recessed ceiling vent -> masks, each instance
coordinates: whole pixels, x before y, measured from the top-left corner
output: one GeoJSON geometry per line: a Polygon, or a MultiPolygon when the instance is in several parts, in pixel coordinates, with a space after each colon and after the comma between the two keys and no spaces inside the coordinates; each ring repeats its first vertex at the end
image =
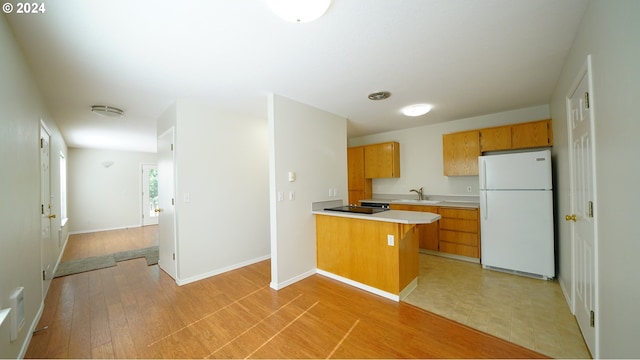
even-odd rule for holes
{"type": "Polygon", "coordinates": [[[377,92],[369,94],[368,97],[371,100],[377,101],[378,100],[383,100],[389,98],[391,95],[391,93],[387,91],[379,91],[381,92],[377,92]]]}
{"type": "Polygon", "coordinates": [[[99,115],[107,117],[121,117],[124,115],[124,111],[118,108],[102,105],[95,105],[91,106],[91,111],[99,115]]]}

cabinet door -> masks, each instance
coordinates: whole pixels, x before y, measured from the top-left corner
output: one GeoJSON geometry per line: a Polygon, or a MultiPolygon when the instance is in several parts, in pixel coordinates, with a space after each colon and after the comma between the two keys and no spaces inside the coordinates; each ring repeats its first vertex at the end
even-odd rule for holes
{"type": "Polygon", "coordinates": [[[386,143],[376,144],[364,146],[365,172],[365,178],[389,178],[400,177],[399,154],[399,144],[396,142],[390,142],[386,143]]]}
{"type": "Polygon", "coordinates": [[[552,144],[551,129],[551,124],[549,120],[545,120],[543,121],[511,125],[512,137],[512,149],[529,148],[551,146],[552,144]]]}
{"type": "Polygon", "coordinates": [[[480,131],[480,147],[482,152],[487,151],[491,151],[506,150],[511,149],[511,126],[503,126],[499,127],[482,129],[480,131]]]}
{"type": "Polygon", "coordinates": [[[443,154],[444,176],[450,176],[478,175],[478,156],[480,155],[479,138],[479,130],[463,132],[443,135],[443,154]]]}
{"type": "Polygon", "coordinates": [[[347,149],[348,177],[348,190],[355,190],[364,191],[364,147],[353,147],[347,149]]]}

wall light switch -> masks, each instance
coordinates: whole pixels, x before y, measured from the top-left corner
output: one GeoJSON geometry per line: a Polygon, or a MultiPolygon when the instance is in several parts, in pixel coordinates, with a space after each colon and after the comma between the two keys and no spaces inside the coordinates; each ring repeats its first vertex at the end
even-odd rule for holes
{"type": "Polygon", "coordinates": [[[390,246],[394,246],[394,235],[388,234],[387,238],[388,240],[388,245],[390,246]]]}
{"type": "Polygon", "coordinates": [[[190,201],[190,193],[186,192],[183,195],[183,199],[185,203],[189,203],[190,201]]]}
{"type": "Polygon", "coordinates": [[[292,171],[288,172],[288,178],[289,182],[294,182],[296,179],[296,173],[292,171]]]}
{"type": "Polygon", "coordinates": [[[295,192],[289,192],[289,200],[291,201],[295,200],[295,192]]]}

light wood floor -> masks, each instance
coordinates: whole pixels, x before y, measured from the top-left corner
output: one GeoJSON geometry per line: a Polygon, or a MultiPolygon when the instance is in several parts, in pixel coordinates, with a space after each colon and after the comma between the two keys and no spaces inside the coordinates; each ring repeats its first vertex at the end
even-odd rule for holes
{"type": "MultiPolygon", "coordinates": [[[[44,312],[38,328],[48,325],[48,329],[35,334],[26,354],[26,358],[538,358],[542,355],[405,303],[397,303],[318,275],[314,275],[278,291],[270,289],[270,261],[265,261],[180,287],[156,265],[147,267],[144,258],[121,262],[114,267],[53,279],[46,299],[44,312]]],[[[71,238],[66,251],[73,251],[71,238]]]]}

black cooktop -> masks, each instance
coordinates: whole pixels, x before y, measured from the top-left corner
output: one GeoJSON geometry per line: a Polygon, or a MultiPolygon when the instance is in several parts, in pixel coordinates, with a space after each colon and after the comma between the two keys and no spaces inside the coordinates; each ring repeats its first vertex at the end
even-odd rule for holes
{"type": "Polygon", "coordinates": [[[372,214],[381,212],[389,210],[390,209],[376,207],[376,208],[371,207],[353,206],[339,206],[341,207],[326,208],[323,210],[331,211],[335,211],[355,213],[368,214],[372,214]]]}

